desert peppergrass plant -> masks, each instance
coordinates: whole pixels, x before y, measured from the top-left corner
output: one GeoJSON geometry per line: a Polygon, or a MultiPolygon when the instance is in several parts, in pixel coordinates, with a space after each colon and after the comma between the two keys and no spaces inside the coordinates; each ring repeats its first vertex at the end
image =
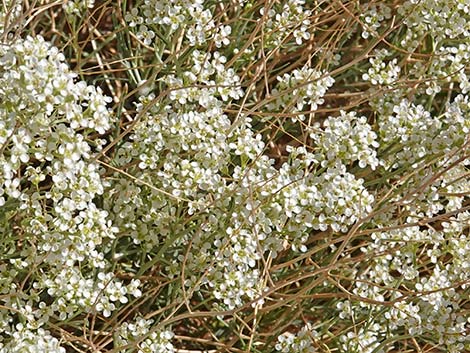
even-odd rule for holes
{"type": "Polygon", "coordinates": [[[470,352],[470,2],[463,0],[126,0],[3,0],[0,4],[0,353],[138,353],[267,352],[300,353],[470,352]]]}

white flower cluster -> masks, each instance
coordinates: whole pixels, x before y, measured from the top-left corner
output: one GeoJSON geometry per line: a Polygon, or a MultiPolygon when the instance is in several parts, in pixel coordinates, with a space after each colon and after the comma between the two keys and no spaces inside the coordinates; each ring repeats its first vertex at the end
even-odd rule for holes
{"type": "Polygon", "coordinates": [[[395,58],[387,63],[383,60],[391,54],[388,50],[382,49],[375,52],[369,60],[371,66],[366,73],[361,76],[364,81],[370,81],[374,85],[390,85],[396,81],[397,81],[400,72],[400,68],[397,64],[397,59],[395,58]]]}
{"type": "Polygon", "coordinates": [[[130,323],[126,322],[121,325],[115,335],[115,343],[117,347],[120,347],[135,344],[137,348],[136,352],[141,353],[174,353],[175,349],[171,341],[174,336],[173,332],[167,330],[153,331],[152,328],[153,320],[147,320],[143,318],[137,318],[134,323],[130,323]]]}
{"type": "MultiPolygon", "coordinates": [[[[301,112],[305,109],[314,111],[318,109],[318,106],[324,103],[324,97],[327,91],[334,83],[334,79],[326,73],[307,67],[300,69],[294,69],[291,73],[287,73],[282,76],[277,77],[278,83],[272,91],[272,95],[275,99],[267,105],[268,110],[277,112],[282,111],[296,113],[301,112]]],[[[298,119],[305,120],[305,114],[298,114],[291,120],[295,121],[298,119]]]]}
{"type": "Polygon", "coordinates": [[[447,82],[451,84],[458,83],[460,89],[459,93],[466,94],[470,91],[470,77],[467,69],[467,63],[470,57],[470,43],[467,37],[462,39],[450,41],[443,41],[432,57],[428,62],[417,61],[411,67],[409,73],[411,76],[423,81],[421,85],[424,88],[419,88],[419,92],[423,92],[427,95],[434,95],[440,93],[443,87],[442,82],[447,82]]]}
{"type": "Polygon", "coordinates": [[[344,352],[357,353],[385,353],[385,350],[379,348],[380,344],[381,334],[386,331],[379,324],[371,322],[368,322],[367,324],[360,328],[354,331],[350,331],[345,335],[340,337],[340,341],[342,342],[341,347],[344,352]]]}
{"type": "Polygon", "coordinates": [[[317,351],[312,344],[318,335],[318,333],[309,326],[311,325],[305,325],[300,331],[295,334],[290,332],[286,332],[279,336],[278,337],[278,342],[275,346],[276,351],[283,353],[313,353],[317,351]]]}
{"type": "Polygon", "coordinates": [[[329,168],[319,175],[307,174],[298,179],[294,178],[280,191],[283,199],[281,204],[286,216],[291,220],[286,226],[288,231],[293,231],[304,236],[310,227],[314,229],[323,231],[330,227],[335,231],[346,232],[349,226],[353,224],[372,210],[374,198],[363,185],[363,180],[346,171],[344,164],[329,168]]]}
{"type": "Polygon", "coordinates": [[[403,17],[407,30],[405,35],[400,44],[405,48],[410,49],[418,47],[422,41],[422,38],[426,35],[430,35],[437,44],[446,39],[454,39],[468,38],[470,34],[469,18],[470,18],[469,6],[466,1],[456,0],[408,0],[402,5],[398,7],[398,14],[403,17]]]}
{"type": "Polygon", "coordinates": [[[415,165],[429,157],[449,152],[463,143],[465,134],[469,129],[469,121],[465,114],[469,108],[467,96],[459,95],[448,106],[443,117],[434,117],[420,105],[414,105],[405,99],[393,107],[393,115],[381,117],[378,122],[381,145],[387,148],[388,152],[384,159],[388,165],[394,168],[408,164],[415,165]]]}
{"type": "Polygon", "coordinates": [[[191,71],[186,71],[179,77],[172,75],[165,76],[161,80],[166,83],[171,91],[169,94],[170,99],[176,103],[177,107],[191,103],[197,103],[201,106],[207,109],[214,107],[220,108],[220,103],[214,98],[221,98],[223,102],[234,99],[238,99],[243,96],[243,91],[240,85],[240,78],[232,68],[225,68],[226,57],[216,51],[213,53],[204,53],[197,50],[193,50],[191,58],[191,71]]]}
{"type": "Polygon", "coordinates": [[[85,11],[88,9],[92,9],[93,8],[95,4],[95,0],[69,0],[65,2],[64,2],[62,6],[67,14],[81,15],[85,11]]]}
{"type": "Polygon", "coordinates": [[[169,1],[155,0],[146,0],[141,7],[134,7],[126,14],[125,19],[129,24],[130,27],[135,27],[137,30],[136,37],[146,45],[151,45],[156,39],[157,33],[160,33],[160,28],[164,28],[163,32],[170,35],[180,29],[184,29],[184,36],[191,46],[202,45],[211,40],[215,40],[215,45],[219,48],[230,43],[231,26],[227,25],[220,25],[216,26],[216,20],[211,9],[205,8],[203,0],[192,1],[184,0],[169,1]]]}
{"type": "Polygon", "coordinates": [[[462,43],[457,46],[445,47],[439,49],[438,54],[440,60],[440,64],[444,66],[442,76],[446,75],[448,80],[452,78],[456,77],[462,94],[467,94],[470,90],[470,79],[468,74],[465,69],[470,58],[470,43],[462,43]]]}
{"type": "Polygon", "coordinates": [[[141,293],[138,288],[140,284],[140,280],[133,280],[129,286],[125,286],[120,282],[115,280],[113,274],[109,273],[99,272],[96,279],[84,278],[76,268],[65,268],[53,280],[44,276],[44,285],[47,289],[47,293],[52,297],[58,298],[51,306],[52,310],[58,313],[61,320],[65,320],[81,309],[92,311],[88,308],[96,308],[97,312],[102,312],[104,317],[109,317],[116,308],[119,303],[124,304],[128,302],[128,296],[140,297],[141,293]]]}
{"type": "Polygon", "coordinates": [[[31,330],[25,327],[22,323],[16,325],[16,332],[12,332],[10,341],[6,344],[0,342],[0,353],[48,353],[52,352],[59,353],[65,353],[66,349],[60,345],[59,339],[51,336],[49,332],[43,329],[31,330]]]}
{"type": "Polygon", "coordinates": [[[265,21],[265,25],[269,31],[267,35],[266,42],[266,47],[275,47],[284,45],[288,42],[290,37],[294,37],[296,45],[300,45],[305,41],[309,40],[311,35],[309,29],[311,23],[309,18],[313,12],[305,8],[305,0],[289,0],[278,8],[269,7],[269,8],[262,7],[259,13],[263,16],[267,16],[267,21],[265,21]]]}
{"type": "Polygon", "coordinates": [[[357,117],[355,112],[346,113],[345,111],[341,111],[339,117],[330,117],[323,122],[324,128],[312,128],[310,135],[318,151],[318,159],[323,167],[330,166],[337,166],[341,164],[347,165],[352,162],[358,161],[359,167],[364,168],[368,165],[375,170],[379,163],[376,150],[379,146],[377,139],[377,135],[367,121],[366,117],[357,117]]]}
{"type": "Polygon", "coordinates": [[[382,25],[385,20],[389,20],[392,16],[391,9],[385,4],[381,2],[377,3],[368,3],[366,6],[366,10],[361,15],[362,24],[363,30],[361,35],[363,39],[367,39],[372,36],[377,38],[378,34],[377,30],[382,26],[382,25]]]}

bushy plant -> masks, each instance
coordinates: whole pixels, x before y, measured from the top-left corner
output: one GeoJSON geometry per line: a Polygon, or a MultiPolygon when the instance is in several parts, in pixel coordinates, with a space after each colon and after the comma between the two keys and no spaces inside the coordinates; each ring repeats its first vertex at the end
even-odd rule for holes
{"type": "Polygon", "coordinates": [[[0,4],[0,308],[0,353],[21,352],[341,352],[470,352],[469,280],[470,276],[470,139],[469,5],[464,1],[371,1],[243,0],[221,1],[204,0],[32,1],[8,0],[0,4]]]}

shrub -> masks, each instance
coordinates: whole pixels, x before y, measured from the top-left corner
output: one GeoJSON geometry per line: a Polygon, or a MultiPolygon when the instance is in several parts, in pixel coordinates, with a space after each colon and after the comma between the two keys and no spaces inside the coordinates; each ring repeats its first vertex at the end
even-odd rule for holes
{"type": "Polygon", "coordinates": [[[470,350],[468,303],[470,267],[469,159],[469,8],[463,1],[402,1],[362,2],[285,0],[279,1],[150,0],[29,2],[9,0],[0,5],[0,292],[0,352],[189,352],[204,351],[245,352],[365,352],[420,351],[465,352],[470,350]]]}

